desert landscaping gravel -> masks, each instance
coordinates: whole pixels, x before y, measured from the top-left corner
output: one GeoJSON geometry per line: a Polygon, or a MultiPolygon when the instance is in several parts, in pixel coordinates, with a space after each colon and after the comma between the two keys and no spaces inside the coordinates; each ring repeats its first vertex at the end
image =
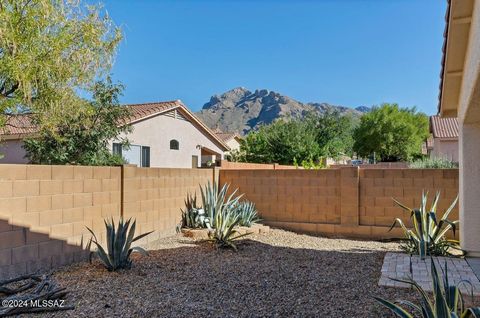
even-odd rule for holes
{"type": "Polygon", "coordinates": [[[281,230],[272,230],[268,233],[248,237],[239,247],[239,251],[217,250],[206,242],[197,242],[179,235],[160,240],[156,246],[157,250],[150,251],[148,256],[134,255],[134,268],[128,271],[109,272],[98,262],[77,264],[62,268],[53,273],[53,278],[62,286],[69,287],[68,301],[76,306],[76,310],[45,314],[43,316],[54,317],[393,317],[390,313],[375,303],[370,296],[377,295],[390,299],[412,299],[408,290],[377,286],[384,253],[399,249],[394,243],[323,238],[298,234],[281,230]]]}

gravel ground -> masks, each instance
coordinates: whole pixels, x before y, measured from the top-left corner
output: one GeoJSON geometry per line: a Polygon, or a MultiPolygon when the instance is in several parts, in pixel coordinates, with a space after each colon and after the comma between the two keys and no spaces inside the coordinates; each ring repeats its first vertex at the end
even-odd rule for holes
{"type": "Polygon", "coordinates": [[[209,243],[195,241],[179,236],[167,238],[158,242],[158,250],[151,251],[148,256],[134,255],[134,267],[129,271],[107,272],[98,261],[93,264],[83,263],[65,267],[54,272],[53,277],[61,286],[68,286],[70,293],[68,300],[76,306],[76,310],[45,314],[46,317],[351,317],[393,317],[390,313],[375,303],[370,296],[377,295],[390,299],[412,299],[409,290],[383,287],[377,285],[385,252],[399,249],[395,243],[331,239],[302,235],[280,230],[271,230],[270,233],[251,236],[240,245],[238,253],[228,250],[216,250],[209,243]]]}

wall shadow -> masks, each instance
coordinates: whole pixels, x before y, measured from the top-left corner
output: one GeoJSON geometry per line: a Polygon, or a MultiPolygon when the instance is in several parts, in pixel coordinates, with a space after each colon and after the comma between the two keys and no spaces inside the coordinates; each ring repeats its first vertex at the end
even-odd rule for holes
{"type": "MultiPolygon", "coordinates": [[[[0,219],[0,280],[11,278],[25,274],[42,273],[61,266],[73,263],[87,260],[91,252],[81,246],[70,244],[65,240],[50,237],[48,234],[36,232],[25,226],[13,225],[6,220],[0,219]]],[[[85,246],[86,242],[82,245],[85,246]]]]}
{"type": "MultiPolygon", "coordinates": [[[[148,256],[134,255],[134,266],[131,270],[112,273],[107,271],[98,263],[94,266],[84,263],[55,273],[56,278],[64,284],[73,286],[72,293],[74,300],[86,315],[115,316],[128,312],[135,316],[184,317],[347,317],[393,317],[390,313],[377,304],[371,296],[379,296],[392,300],[400,299],[415,300],[415,294],[408,290],[377,286],[385,250],[346,246],[330,250],[328,245],[309,248],[295,248],[279,245],[283,242],[261,242],[247,238],[240,244],[238,252],[213,248],[211,244],[176,237],[167,242],[163,249],[150,251],[148,256]],[[74,283],[85,276],[87,271],[89,279],[79,286],[74,283]],[[112,290],[119,294],[113,298],[121,300],[111,304],[112,290]],[[180,246],[172,248],[175,244],[180,246]]],[[[74,318],[78,313],[73,311],[65,314],[74,318]]],[[[299,234],[296,239],[303,239],[299,234]]]]}

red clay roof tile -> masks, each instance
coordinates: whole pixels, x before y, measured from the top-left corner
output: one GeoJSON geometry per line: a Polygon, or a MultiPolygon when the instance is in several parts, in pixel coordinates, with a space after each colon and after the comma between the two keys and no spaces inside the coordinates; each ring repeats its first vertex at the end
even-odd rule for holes
{"type": "Polygon", "coordinates": [[[457,118],[449,118],[437,116],[430,116],[430,131],[433,135],[434,138],[458,138],[459,134],[459,127],[457,118]]]}
{"type": "MultiPolygon", "coordinates": [[[[131,124],[143,119],[178,108],[183,110],[187,115],[212,137],[224,148],[228,150],[229,149],[225,142],[204,124],[192,113],[188,109],[181,101],[178,100],[174,101],[158,102],[150,103],[134,104],[124,105],[132,110],[129,117],[126,121],[126,124],[131,124]]],[[[33,134],[38,131],[37,126],[32,123],[31,114],[15,114],[17,115],[8,114],[5,127],[0,129],[0,135],[5,136],[15,136],[24,137],[27,135],[33,134]]]]}

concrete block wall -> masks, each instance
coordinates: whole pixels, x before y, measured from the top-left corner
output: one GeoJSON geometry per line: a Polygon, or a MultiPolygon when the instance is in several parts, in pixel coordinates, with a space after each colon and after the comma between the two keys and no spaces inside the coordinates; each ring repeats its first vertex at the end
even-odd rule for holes
{"type": "Polygon", "coordinates": [[[269,222],[293,223],[302,223],[306,227],[314,227],[318,224],[339,224],[341,220],[340,210],[341,208],[339,183],[340,179],[340,170],[331,169],[327,170],[222,170],[220,172],[220,184],[230,183],[232,189],[238,188],[240,193],[244,193],[245,198],[255,203],[257,208],[262,214],[262,218],[269,222]]]}
{"type": "MultiPolygon", "coordinates": [[[[429,208],[437,191],[440,191],[440,200],[437,209],[438,212],[443,213],[450,205],[458,194],[459,185],[458,169],[360,169],[360,200],[359,204],[360,222],[361,225],[379,226],[391,226],[396,217],[400,217],[404,220],[408,220],[408,213],[393,202],[392,197],[408,207],[413,207],[418,208],[421,203],[421,195],[423,190],[429,191],[429,200],[427,205],[429,208]]],[[[448,218],[455,220],[459,218],[457,205],[448,218]]]]}
{"type": "MultiPolygon", "coordinates": [[[[437,190],[442,191],[438,209],[442,214],[458,194],[458,169],[363,169],[356,167],[340,167],[335,169],[282,171],[276,170],[220,170],[220,183],[230,183],[232,188],[239,188],[240,192],[246,194],[246,198],[254,202],[266,223],[275,226],[296,231],[324,235],[378,239],[404,236],[400,228],[394,228],[391,232],[387,232],[397,216],[408,222],[410,216],[394,204],[392,196],[409,207],[419,207],[422,190],[429,191],[431,200],[437,190]]],[[[458,219],[458,205],[451,214],[450,219],[458,219]]]]}
{"type": "Polygon", "coordinates": [[[93,229],[102,240],[105,236],[103,217],[120,215],[120,167],[47,166],[37,165],[0,165],[0,277],[22,274],[40,269],[46,269],[83,259],[89,254],[82,250],[82,236],[85,244],[87,230],[87,226],[93,229]]]}
{"type": "Polygon", "coordinates": [[[213,169],[176,169],[154,168],[142,168],[125,166],[123,171],[124,185],[124,205],[123,209],[125,218],[136,218],[139,233],[145,233],[149,231],[155,232],[143,239],[143,243],[149,243],[156,240],[161,237],[167,236],[175,233],[176,225],[179,224],[181,216],[180,209],[184,209],[184,203],[187,193],[196,194],[198,202],[201,202],[201,198],[199,186],[213,181],[213,169]]]}
{"type": "MultiPolygon", "coordinates": [[[[90,237],[86,227],[92,228],[101,241],[105,241],[104,219],[113,218],[116,222],[121,216],[125,218],[134,217],[137,221],[137,233],[156,231],[141,242],[146,245],[159,238],[174,233],[187,193],[196,193],[200,201],[199,185],[218,179],[221,184],[230,183],[232,191],[235,187],[256,205],[266,223],[291,230],[323,235],[368,238],[398,237],[402,234],[399,228],[387,232],[395,217],[403,215],[405,220],[409,217],[393,204],[392,196],[409,206],[418,206],[422,189],[429,190],[433,195],[435,190],[442,190],[439,210],[444,211],[458,193],[458,169],[361,169],[354,167],[320,170],[284,169],[254,170],[138,168],[129,166],[119,167],[50,166],[34,165],[0,165],[0,279],[43,269],[47,269],[84,259],[89,254],[83,247],[90,237]]],[[[450,218],[458,218],[458,206],[450,218]]]]}
{"type": "Polygon", "coordinates": [[[40,165],[0,165],[0,279],[48,269],[86,259],[89,253],[84,248],[90,237],[87,227],[91,228],[104,245],[105,241],[105,229],[104,220],[113,218],[116,223],[122,215],[126,218],[132,217],[137,220],[137,234],[153,231],[152,235],[146,237],[140,244],[145,245],[160,237],[173,234],[180,219],[180,210],[184,205],[184,200],[188,192],[194,193],[199,191],[198,185],[213,181],[214,173],[213,169],[172,169],[125,167],[46,166],[40,165]]]}
{"type": "Polygon", "coordinates": [[[253,170],[251,169],[268,170],[272,169],[270,170],[289,169],[287,170],[294,169],[302,169],[304,168],[294,166],[286,165],[282,165],[274,163],[272,164],[250,163],[236,162],[232,162],[225,160],[221,160],[221,161],[220,165],[221,169],[230,169],[234,170],[243,169],[253,170]]]}

